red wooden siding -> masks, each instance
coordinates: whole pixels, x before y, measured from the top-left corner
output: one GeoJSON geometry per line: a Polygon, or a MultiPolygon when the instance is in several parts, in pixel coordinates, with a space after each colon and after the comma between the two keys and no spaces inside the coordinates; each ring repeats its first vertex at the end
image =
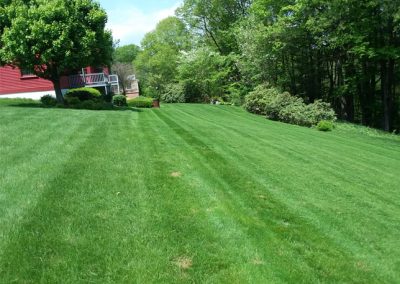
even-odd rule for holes
{"type": "MultiPolygon", "coordinates": [[[[7,66],[5,67],[0,67],[0,95],[5,94],[11,94],[22,93],[35,92],[54,91],[53,85],[50,81],[34,76],[22,76],[20,69],[7,66]]],[[[61,89],[70,89],[70,84],[67,75],[60,78],[61,89]]],[[[99,68],[88,67],[84,69],[86,73],[95,73],[99,68]]],[[[107,75],[109,75],[109,71],[108,68],[103,68],[103,72],[107,75]]]]}
{"type": "Polygon", "coordinates": [[[54,91],[53,85],[50,81],[46,80],[33,76],[22,76],[20,69],[6,66],[7,67],[0,67],[0,94],[7,94],[20,93],[31,92],[50,91],[54,91]]]}

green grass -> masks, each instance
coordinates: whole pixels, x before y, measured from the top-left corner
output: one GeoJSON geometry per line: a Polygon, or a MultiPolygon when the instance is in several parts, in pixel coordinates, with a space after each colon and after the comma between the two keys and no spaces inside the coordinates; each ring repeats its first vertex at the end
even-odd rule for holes
{"type": "Polygon", "coordinates": [[[161,109],[137,111],[94,111],[38,108],[33,103],[2,100],[0,106],[0,283],[156,283],[160,282],[259,283],[275,282],[308,283],[327,282],[394,283],[400,280],[400,141],[398,137],[341,123],[333,132],[323,133],[316,130],[269,121],[234,107],[201,105],[163,105],[161,109]]]}

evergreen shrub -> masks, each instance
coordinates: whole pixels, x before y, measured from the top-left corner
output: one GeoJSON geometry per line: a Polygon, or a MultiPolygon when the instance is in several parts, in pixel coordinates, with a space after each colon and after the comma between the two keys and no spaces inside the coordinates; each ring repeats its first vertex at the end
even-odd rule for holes
{"type": "Polygon", "coordinates": [[[101,100],[102,96],[100,92],[97,89],[85,87],[83,88],[70,89],[65,95],[64,98],[68,98],[75,97],[79,99],[80,101],[93,100],[101,100]]]}
{"type": "Polygon", "coordinates": [[[127,106],[127,100],[125,96],[123,95],[116,95],[115,96],[114,95],[112,99],[112,103],[115,107],[116,106],[120,107],[127,106]]]}
{"type": "Polygon", "coordinates": [[[47,107],[55,107],[57,104],[57,99],[50,95],[45,95],[43,96],[42,96],[40,100],[43,105],[47,107]]]}

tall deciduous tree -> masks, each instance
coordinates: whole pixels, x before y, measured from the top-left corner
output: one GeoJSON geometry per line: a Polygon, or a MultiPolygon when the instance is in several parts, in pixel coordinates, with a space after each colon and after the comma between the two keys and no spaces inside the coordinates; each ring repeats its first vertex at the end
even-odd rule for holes
{"type": "Polygon", "coordinates": [[[152,96],[160,96],[160,94],[164,93],[166,86],[174,81],[176,76],[176,70],[178,63],[178,59],[181,51],[187,50],[190,46],[189,34],[184,24],[177,17],[170,17],[161,21],[157,26],[155,30],[147,34],[146,35],[141,44],[142,50],[134,62],[134,65],[138,72],[138,77],[141,83],[142,90],[140,91],[152,96]]]}
{"type": "Polygon", "coordinates": [[[120,46],[116,47],[113,58],[115,62],[124,63],[131,63],[135,60],[137,56],[140,51],[140,47],[134,44],[130,44],[128,45],[120,46]]]}
{"type": "Polygon", "coordinates": [[[183,6],[178,11],[178,15],[195,31],[204,37],[205,41],[216,48],[222,55],[226,55],[237,50],[237,44],[233,27],[240,20],[247,15],[247,12],[252,0],[211,0],[207,1],[201,0],[185,0],[183,6]]]}
{"type": "Polygon", "coordinates": [[[112,59],[112,34],[104,29],[107,19],[106,13],[97,2],[90,0],[14,0],[6,6],[4,11],[10,22],[1,36],[1,56],[6,63],[32,72],[39,77],[47,79],[53,83],[58,102],[63,102],[60,84],[60,77],[68,72],[88,66],[102,66],[110,64],[112,59]]]}
{"type": "MultiPolygon", "coordinates": [[[[3,33],[5,28],[10,25],[10,20],[8,16],[7,17],[6,8],[8,4],[9,4],[11,0],[0,0],[0,38],[3,33]]],[[[1,57],[1,52],[0,55],[0,65],[1,67],[5,63],[2,56],[1,57]]],[[[1,40],[0,43],[0,50],[2,46],[1,40]]]]}
{"type": "Polygon", "coordinates": [[[361,122],[366,125],[383,128],[388,130],[400,127],[399,118],[399,101],[398,84],[399,78],[400,40],[398,12],[400,7],[400,1],[372,0],[365,1],[351,0],[279,0],[254,0],[249,18],[245,20],[238,32],[238,39],[242,61],[240,65],[242,73],[248,81],[253,81],[257,84],[266,81],[311,101],[322,98],[331,102],[341,118],[361,122]]]}

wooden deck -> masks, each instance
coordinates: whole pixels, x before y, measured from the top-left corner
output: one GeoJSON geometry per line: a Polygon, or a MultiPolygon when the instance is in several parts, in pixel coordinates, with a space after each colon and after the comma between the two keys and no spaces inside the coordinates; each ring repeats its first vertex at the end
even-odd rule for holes
{"type": "Polygon", "coordinates": [[[104,73],[90,73],[86,74],[82,74],[74,75],[68,77],[70,88],[89,87],[95,87],[93,88],[100,87],[105,88],[106,93],[111,90],[112,91],[119,94],[120,92],[119,84],[119,80],[117,75],[108,75],[104,73]]]}

